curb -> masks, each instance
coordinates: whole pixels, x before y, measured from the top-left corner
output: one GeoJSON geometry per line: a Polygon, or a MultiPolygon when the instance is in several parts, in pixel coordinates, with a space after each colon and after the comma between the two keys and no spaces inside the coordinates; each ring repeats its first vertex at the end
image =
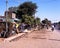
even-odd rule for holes
{"type": "Polygon", "coordinates": [[[4,39],[4,42],[9,42],[25,34],[26,33],[20,33],[18,34],[14,35],[16,36],[12,36],[8,38],[4,39]]]}
{"type": "Polygon", "coordinates": [[[4,42],[9,42],[21,36],[27,34],[25,33],[29,33],[33,31],[28,31],[26,32],[17,34],[14,36],[12,36],[8,38],[4,39],[4,42]]]}

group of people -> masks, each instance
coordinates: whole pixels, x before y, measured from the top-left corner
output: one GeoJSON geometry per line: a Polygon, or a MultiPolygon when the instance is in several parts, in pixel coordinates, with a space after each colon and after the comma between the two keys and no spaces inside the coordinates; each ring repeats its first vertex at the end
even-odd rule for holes
{"type": "MultiPolygon", "coordinates": [[[[12,24],[11,22],[11,24],[9,23],[8,27],[7,31],[8,29],[7,35],[9,32],[9,34],[13,33],[12,34],[16,33],[17,34],[20,32],[22,32],[26,29],[31,29],[31,26],[27,24],[22,23],[20,24],[16,23],[12,24]]],[[[4,24],[0,24],[0,37],[2,32],[3,33],[5,30],[6,32],[6,28],[4,24]]],[[[54,26],[53,27],[52,25],[51,30],[54,31],[54,26]]],[[[47,29],[48,29],[48,28],[47,27],[47,29]]]]}
{"type": "Polygon", "coordinates": [[[14,31],[18,34],[20,32],[22,32],[26,29],[30,29],[30,25],[22,23],[20,24],[13,24],[13,31],[14,31]]]}
{"type": "Polygon", "coordinates": [[[8,23],[7,33],[6,30],[6,24],[1,23],[0,26],[0,37],[6,35],[6,36],[10,36],[15,33],[18,34],[20,32],[22,32],[26,29],[30,29],[30,25],[22,23],[8,23]],[[5,35],[5,33],[6,33],[6,34],[5,35]]]}
{"type": "Polygon", "coordinates": [[[5,34],[6,29],[5,25],[2,23],[0,23],[0,37],[3,36],[4,32],[5,34]]]}

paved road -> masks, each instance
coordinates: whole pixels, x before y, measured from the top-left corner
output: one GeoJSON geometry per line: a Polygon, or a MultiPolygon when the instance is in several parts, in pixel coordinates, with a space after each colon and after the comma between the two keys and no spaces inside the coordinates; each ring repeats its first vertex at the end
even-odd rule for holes
{"type": "Polygon", "coordinates": [[[24,37],[20,38],[17,39],[11,42],[4,42],[0,43],[0,48],[60,48],[60,34],[59,36],[60,33],[56,31],[56,30],[52,32],[48,30],[47,31],[45,30],[41,31],[35,31],[31,33],[25,35],[24,37]]]}

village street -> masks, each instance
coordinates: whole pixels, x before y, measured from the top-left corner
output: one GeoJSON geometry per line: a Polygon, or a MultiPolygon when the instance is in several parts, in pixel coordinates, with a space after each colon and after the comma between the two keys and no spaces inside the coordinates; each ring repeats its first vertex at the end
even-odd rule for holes
{"type": "Polygon", "coordinates": [[[60,48],[60,32],[59,32],[56,30],[52,32],[51,30],[43,30],[45,29],[39,31],[35,31],[33,32],[28,34],[28,33],[22,37],[20,38],[18,38],[10,42],[1,42],[0,44],[0,48],[60,48]]]}

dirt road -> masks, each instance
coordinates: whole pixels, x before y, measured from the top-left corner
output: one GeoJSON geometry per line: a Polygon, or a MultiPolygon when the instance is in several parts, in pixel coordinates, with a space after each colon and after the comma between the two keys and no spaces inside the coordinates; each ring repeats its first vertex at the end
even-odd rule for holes
{"type": "Polygon", "coordinates": [[[31,33],[25,35],[24,37],[20,38],[17,39],[11,42],[4,42],[0,43],[0,48],[60,48],[60,34],[59,36],[60,33],[56,31],[56,30],[52,32],[48,30],[47,31],[45,30],[41,31],[43,30],[39,31],[35,31],[31,33]]]}

